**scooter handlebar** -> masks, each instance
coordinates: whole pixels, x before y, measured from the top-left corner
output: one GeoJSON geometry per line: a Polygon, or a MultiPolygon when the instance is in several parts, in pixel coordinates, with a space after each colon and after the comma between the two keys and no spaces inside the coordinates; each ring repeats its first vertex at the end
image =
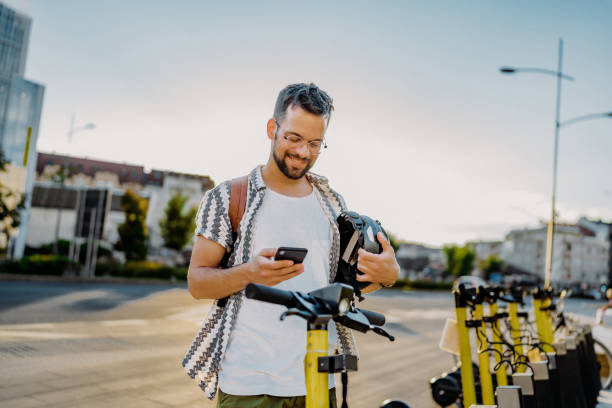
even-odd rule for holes
{"type": "MultiPolygon", "coordinates": [[[[259,284],[251,284],[246,285],[245,294],[247,298],[266,302],[285,306],[288,308],[296,307],[297,303],[292,292],[259,284]]],[[[382,326],[385,322],[385,316],[379,313],[362,309],[356,309],[360,312],[367,318],[370,324],[377,326],[382,326]]]]}
{"type": "Polygon", "coordinates": [[[385,316],[379,313],[367,310],[361,309],[356,309],[359,311],[366,316],[366,317],[371,324],[377,326],[381,326],[385,324],[385,316]]]}
{"type": "Polygon", "coordinates": [[[276,304],[283,305],[289,308],[296,306],[296,302],[291,292],[289,291],[274,288],[263,285],[250,283],[246,286],[245,291],[246,297],[250,299],[258,300],[276,304]]]}

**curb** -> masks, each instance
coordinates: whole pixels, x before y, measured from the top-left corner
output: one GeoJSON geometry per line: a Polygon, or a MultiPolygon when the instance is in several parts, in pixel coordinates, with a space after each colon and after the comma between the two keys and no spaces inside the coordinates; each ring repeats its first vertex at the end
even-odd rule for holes
{"type": "Polygon", "coordinates": [[[44,282],[76,283],[87,284],[106,284],[145,285],[158,285],[182,287],[186,287],[188,282],[180,281],[176,281],[153,279],[138,279],[115,277],[106,277],[90,278],[74,276],[60,276],[8,274],[0,273],[0,281],[21,281],[44,282]]]}

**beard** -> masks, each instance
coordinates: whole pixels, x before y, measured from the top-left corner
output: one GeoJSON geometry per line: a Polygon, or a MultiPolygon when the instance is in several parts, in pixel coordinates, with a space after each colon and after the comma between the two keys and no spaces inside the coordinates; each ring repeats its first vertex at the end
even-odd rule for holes
{"type": "Polygon", "coordinates": [[[275,162],[282,173],[288,178],[293,180],[297,180],[303,177],[312,167],[314,163],[311,159],[305,159],[293,154],[286,152],[281,156],[277,153],[276,148],[276,141],[273,147],[273,157],[275,162]],[[305,163],[305,167],[300,169],[289,166],[286,161],[290,158],[293,158],[301,161],[305,163]]]}

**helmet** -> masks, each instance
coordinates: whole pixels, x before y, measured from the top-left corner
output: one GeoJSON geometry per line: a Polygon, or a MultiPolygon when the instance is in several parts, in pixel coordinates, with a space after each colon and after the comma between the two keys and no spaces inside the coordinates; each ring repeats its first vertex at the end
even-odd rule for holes
{"type": "Polygon", "coordinates": [[[404,402],[399,400],[392,400],[388,399],[384,401],[383,401],[380,407],[381,408],[410,408],[410,406],[404,402]]]}
{"type": "Polygon", "coordinates": [[[356,276],[363,273],[357,269],[358,251],[361,247],[369,252],[377,254],[382,252],[382,247],[377,239],[378,232],[382,232],[386,239],[389,238],[379,222],[370,218],[352,211],[348,211],[341,213],[337,219],[340,235],[340,257],[335,282],[339,282],[349,284],[355,289],[355,292],[360,298],[361,290],[370,284],[370,282],[362,282],[356,280],[356,276]]]}

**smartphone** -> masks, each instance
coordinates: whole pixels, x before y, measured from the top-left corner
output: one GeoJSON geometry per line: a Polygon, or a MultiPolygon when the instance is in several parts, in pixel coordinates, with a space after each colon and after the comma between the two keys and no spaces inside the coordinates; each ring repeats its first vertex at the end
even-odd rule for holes
{"type": "Polygon", "coordinates": [[[302,263],[308,251],[306,248],[283,247],[279,247],[275,255],[274,260],[292,260],[296,264],[302,263]]]}

